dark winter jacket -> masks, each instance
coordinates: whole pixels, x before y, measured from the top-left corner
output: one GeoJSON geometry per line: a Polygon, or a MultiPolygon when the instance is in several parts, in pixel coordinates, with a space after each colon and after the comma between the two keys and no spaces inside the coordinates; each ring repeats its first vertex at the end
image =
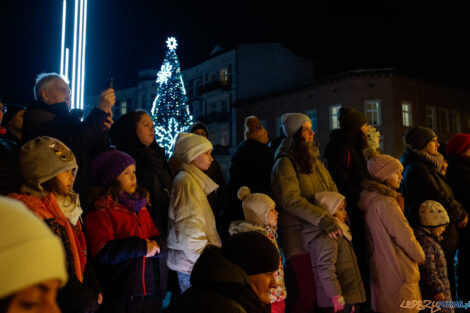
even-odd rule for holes
{"type": "Polygon", "coordinates": [[[460,203],[454,197],[452,191],[445,177],[438,171],[433,169],[433,165],[426,159],[412,150],[407,148],[401,160],[404,166],[403,179],[401,185],[401,191],[405,199],[405,214],[411,226],[415,227],[419,226],[419,217],[418,210],[421,204],[427,200],[434,200],[440,203],[447,211],[450,218],[451,224],[444,235],[444,239],[442,243],[444,250],[452,251],[458,249],[459,241],[457,227],[456,225],[462,221],[465,217],[466,213],[462,208],[460,203]]]}
{"type": "Polygon", "coordinates": [[[164,149],[158,145],[155,140],[151,145],[147,147],[139,141],[132,119],[133,115],[131,113],[123,116],[113,125],[110,132],[110,136],[112,143],[119,150],[131,155],[136,161],[136,176],[138,184],[149,191],[150,199],[150,205],[148,207],[152,219],[160,232],[166,236],[167,230],[169,195],[171,187],[171,179],[164,149]]]}
{"type": "Polygon", "coordinates": [[[19,147],[18,143],[12,138],[7,134],[0,137],[0,194],[6,195],[10,193],[19,192],[22,184],[24,183],[23,177],[19,163],[18,155],[19,147]]]}
{"type": "Polygon", "coordinates": [[[362,190],[362,184],[364,180],[370,178],[367,168],[367,164],[361,150],[360,152],[355,146],[354,148],[352,135],[340,129],[335,129],[330,134],[330,139],[326,147],[325,153],[325,157],[327,160],[327,166],[330,173],[338,187],[339,193],[343,194],[346,198],[349,206],[356,208],[358,204],[359,197],[362,190]]]}
{"type": "Polygon", "coordinates": [[[452,189],[455,199],[460,202],[465,209],[470,209],[470,194],[469,190],[470,182],[470,158],[465,157],[460,155],[448,155],[447,161],[448,165],[446,176],[448,183],[452,189]]]}
{"type": "Polygon", "coordinates": [[[239,144],[231,160],[229,186],[230,200],[234,205],[232,209],[232,220],[241,220],[244,218],[241,206],[241,202],[236,195],[240,186],[245,186],[249,187],[252,193],[263,193],[268,195],[272,195],[270,174],[274,163],[274,157],[267,144],[265,144],[253,139],[247,139],[239,144]]]}
{"type": "Polygon", "coordinates": [[[169,308],[166,312],[169,313],[189,312],[194,313],[265,313],[270,312],[270,306],[262,303],[252,289],[251,282],[248,276],[241,268],[225,259],[221,254],[219,248],[214,246],[208,245],[197,261],[193,269],[191,276],[191,286],[178,300],[175,305],[169,308]]]}
{"type": "Polygon", "coordinates": [[[75,156],[80,169],[77,174],[74,187],[79,194],[82,204],[85,204],[88,196],[88,190],[90,185],[89,172],[89,165],[93,157],[107,148],[108,132],[104,130],[104,124],[107,119],[107,113],[99,109],[92,109],[90,113],[83,122],[69,113],[66,102],[48,105],[40,101],[30,103],[24,115],[22,143],[39,136],[48,136],[59,139],[71,149],[75,156]]]}
{"type": "Polygon", "coordinates": [[[152,221],[149,212],[145,207],[136,213],[113,201],[111,196],[101,197],[95,202],[94,207],[86,216],[85,221],[86,229],[85,233],[92,258],[96,261],[96,270],[99,280],[104,291],[104,296],[140,296],[154,294],[153,264],[146,259],[147,249],[146,239],[156,240],[161,247],[159,232],[152,221]]]}
{"type": "MultiPolygon", "coordinates": [[[[421,246],[425,254],[425,263],[419,267],[421,276],[420,283],[420,287],[422,295],[422,299],[432,300],[434,296],[440,293],[443,293],[445,297],[445,301],[449,301],[452,300],[448,277],[446,260],[444,252],[434,235],[433,235],[427,230],[420,226],[415,232],[415,235],[421,246]]],[[[453,310],[442,308],[440,312],[453,312],[453,310]]]]}

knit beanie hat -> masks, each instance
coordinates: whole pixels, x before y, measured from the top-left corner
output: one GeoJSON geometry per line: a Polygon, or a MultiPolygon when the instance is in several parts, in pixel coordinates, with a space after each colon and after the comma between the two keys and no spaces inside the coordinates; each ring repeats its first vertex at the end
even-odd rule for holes
{"type": "Polygon", "coordinates": [[[175,157],[181,161],[185,163],[190,163],[201,154],[213,148],[212,144],[207,138],[191,133],[185,133],[183,132],[178,135],[174,148],[173,152],[175,157]]]}
{"type": "Polygon", "coordinates": [[[268,225],[267,215],[268,211],[271,206],[275,205],[275,203],[270,197],[265,194],[259,193],[254,193],[252,194],[249,188],[245,186],[243,186],[238,189],[237,195],[238,199],[242,200],[242,207],[244,212],[245,220],[251,223],[259,225],[268,225]]]}
{"type": "Polygon", "coordinates": [[[389,155],[377,153],[374,149],[367,149],[363,152],[368,160],[367,165],[368,171],[371,176],[378,181],[381,182],[385,181],[390,175],[397,173],[401,173],[403,170],[403,166],[399,160],[389,155]]]}
{"type": "Polygon", "coordinates": [[[195,133],[195,131],[201,129],[205,131],[208,137],[209,133],[207,127],[204,123],[200,122],[197,122],[190,127],[188,131],[191,133],[195,133]]]}
{"type": "Polygon", "coordinates": [[[367,119],[365,115],[361,112],[351,107],[347,106],[344,106],[339,109],[339,114],[338,121],[339,119],[340,128],[348,132],[354,133],[360,129],[363,125],[367,123],[367,119]]]}
{"type": "Polygon", "coordinates": [[[458,155],[462,154],[470,148],[470,134],[460,133],[455,135],[454,135],[447,144],[447,154],[458,155]]]}
{"type": "Polygon", "coordinates": [[[36,216],[19,201],[0,196],[0,299],[7,297],[25,288],[50,279],[59,279],[63,287],[67,280],[67,274],[64,249],[61,240],[51,231],[49,227],[36,216]]]}
{"type": "Polygon", "coordinates": [[[439,202],[431,200],[427,200],[421,204],[419,208],[419,212],[420,222],[422,226],[434,227],[446,225],[450,222],[448,214],[443,206],[439,202]]]}
{"type": "Polygon", "coordinates": [[[99,184],[106,185],[116,180],[116,179],[128,166],[132,165],[136,165],[135,160],[129,155],[123,152],[115,150],[109,150],[103,152],[93,159],[91,163],[90,172],[94,184],[99,184]]]}
{"type": "Polygon", "coordinates": [[[7,109],[7,111],[3,118],[2,125],[7,126],[9,121],[19,112],[26,109],[25,108],[25,107],[15,104],[8,104],[10,105],[6,105],[7,109]]]}
{"type": "Polygon", "coordinates": [[[322,191],[324,192],[319,192],[315,193],[315,200],[318,205],[323,208],[327,210],[327,211],[330,216],[334,216],[334,215],[340,206],[342,205],[345,198],[342,194],[336,192],[326,191],[322,191]]]}
{"type": "Polygon", "coordinates": [[[241,267],[248,275],[252,275],[271,272],[279,269],[280,261],[280,255],[278,250],[271,241],[271,240],[259,232],[255,231],[251,231],[233,235],[227,238],[221,249],[222,255],[229,261],[241,267]]]}
{"type": "Polygon", "coordinates": [[[67,146],[58,139],[46,136],[40,136],[42,137],[37,137],[27,142],[20,148],[19,155],[19,161],[23,176],[28,183],[30,185],[40,191],[43,191],[42,183],[46,182],[59,174],[68,170],[73,169],[73,174],[75,178],[78,167],[74,154],[67,146]]]}
{"type": "Polygon", "coordinates": [[[432,129],[425,127],[420,126],[416,126],[407,130],[405,134],[405,139],[406,143],[410,145],[412,149],[420,150],[424,148],[436,135],[432,129]]]}
{"type": "Polygon", "coordinates": [[[282,115],[281,120],[282,127],[284,134],[287,138],[292,137],[294,136],[296,132],[300,129],[305,122],[311,122],[310,118],[306,115],[301,113],[287,113],[282,115]]]}

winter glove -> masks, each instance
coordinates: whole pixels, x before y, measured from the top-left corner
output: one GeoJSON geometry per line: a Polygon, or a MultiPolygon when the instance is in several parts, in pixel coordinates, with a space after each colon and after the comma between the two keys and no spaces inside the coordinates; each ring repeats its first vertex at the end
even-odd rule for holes
{"type": "Polygon", "coordinates": [[[333,296],[332,301],[334,309],[334,312],[337,312],[343,310],[345,305],[345,301],[342,295],[338,295],[334,297],[333,296]]]}
{"type": "Polygon", "coordinates": [[[335,219],[327,215],[325,215],[321,220],[319,224],[320,228],[332,238],[332,234],[335,240],[336,233],[337,234],[341,236],[342,236],[342,233],[338,225],[336,224],[335,219]]]}

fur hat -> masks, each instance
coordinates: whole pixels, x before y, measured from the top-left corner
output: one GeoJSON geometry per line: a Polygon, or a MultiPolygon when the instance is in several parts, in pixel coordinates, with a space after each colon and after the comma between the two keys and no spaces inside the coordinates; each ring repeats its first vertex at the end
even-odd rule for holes
{"type": "Polygon", "coordinates": [[[248,275],[267,273],[278,270],[280,265],[280,255],[278,250],[272,242],[265,236],[259,232],[255,231],[241,233],[228,237],[221,249],[222,254],[226,259],[242,268],[248,275]]]}
{"type": "Polygon", "coordinates": [[[101,153],[96,157],[92,161],[90,171],[92,178],[93,183],[106,185],[116,180],[119,175],[128,167],[133,164],[136,165],[135,160],[129,155],[123,152],[115,150],[109,150],[101,153]]]}
{"type": "Polygon", "coordinates": [[[336,192],[326,191],[322,191],[324,192],[319,192],[315,193],[315,200],[318,205],[323,208],[327,210],[327,211],[330,216],[334,216],[339,207],[343,204],[343,202],[346,198],[341,194],[336,192]]]}
{"type": "Polygon", "coordinates": [[[212,144],[207,138],[191,133],[185,133],[183,132],[178,135],[173,152],[175,157],[181,161],[185,163],[190,163],[201,154],[213,148],[212,144]]]}
{"type": "Polygon", "coordinates": [[[353,133],[359,130],[363,125],[367,123],[367,119],[363,113],[351,107],[347,106],[342,106],[339,110],[339,114],[338,121],[339,119],[340,128],[345,131],[353,133]]]}
{"type": "Polygon", "coordinates": [[[27,142],[20,148],[19,155],[19,161],[24,178],[30,186],[41,192],[44,190],[41,184],[51,179],[59,174],[68,170],[73,169],[73,174],[75,178],[78,167],[74,154],[67,146],[58,139],[46,136],[40,136],[42,137],[37,137],[27,142]]]}
{"type": "Polygon", "coordinates": [[[364,154],[368,160],[367,162],[367,166],[369,174],[375,179],[380,182],[384,182],[387,178],[396,173],[401,173],[403,170],[403,166],[399,160],[389,155],[384,154],[380,154],[373,149],[365,149],[364,154]]]}
{"type": "Polygon", "coordinates": [[[470,134],[460,133],[453,136],[448,143],[447,146],[446,151],[447,149],[447,154],[454,155],[458,155],[462,154],[470,148],[470,134]]]}
{"type": "Polygon", "coordinates": [[[305,122],[311,122],[310,118],[306,115],[302,113],[287,113],[282,115],[281,120],[282,127],[284,134],[287,138],[292,137],[294,136],[296,132],[300,129],[305,122]]]}
{"type": "Polygon", "coordinates": [[[63,287],[67,280],[67,273],[64,249],[61,240],[51,231],[49,227],[36,216],[19,201],[0,196],[0,299],[5,298],[27,287],[52,279],[58,279],[63,287]]]}
{"type": "Polygon", "coordinates": [[[427,200],[421,204],[419,208],[419,212],[420,222],[422,226],[433,227],[441,226],[449,224],[450,220],[448,214],[443,206],[439,202],[431,200],[427,200]]]}
{"type": "Polygon", "coordinates": [[[405,134],[405,140],[407,144],[411,146],[411,148],[418,150],[420,150],[424,148],[436,135],[432,129],[425,127],[420,126],[416,126],[407,130],[405,134]]]}
{"type": "Polygon", "coordinates": [[[275,206],[275,202],[271,198],[265,194],[259,193],[251,193],[250,188],[243,186],[238,189],[237,195],[238,199],[242,200],[242,205],[244,213],[245,220],[251,223],[264,226],[268,224],[267,216],[269,208],[272,206],[275,206]]]}

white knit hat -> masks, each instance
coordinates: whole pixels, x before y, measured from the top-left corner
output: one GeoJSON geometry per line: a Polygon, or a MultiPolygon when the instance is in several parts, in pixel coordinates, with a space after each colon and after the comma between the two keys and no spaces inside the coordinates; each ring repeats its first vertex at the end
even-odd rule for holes
{"type": "Polygon", "coordinates": [[[419,210],[420,221],[422,226],[434,227],[446,225],[450,222],[448,214],[443,206],[439,202],[431,200],[427,200],[420,205],[419,210]]]}
{"type": "Polygon", "coordinates": [[[293,137],[298,130],[302,127],[303,123],[308,122],[306,121],[311,122],[310,118],[306,115],[301,113],[285,113],[287,114],[283,114],[281,118],[281,122],[284,134],[287,137],[293,137]]]}
{"type": "Polygon", "coordinates": [[[73,169],[73,174],[75,178],[78,167],[75,157],[71,150],[63,143],[58,139],[46,136],[40,136],[42,137],[37,137],[25,143],[21,148],[19,154],[19,161],[24,178],[30,185],[40,191],[43,191],[42,183],[46,182],[59,174],[68,170],[73,169]]]}
{"type": "Polygon", "coordinates": [[[328,191],[324,191],[322,192],[318,192],[314,195],[317,205],[327,210],[328,214],[331,216],[333,216],[341,205],[345,199],[345,198],[342,194],[335,192],[328,191]]]}
{"type": "Polygon", "coordinates": [[[261,193],[254,193],[252,194],[249,188],[245,186],[243,186],[238,189],[237,196],[242,202],[242,207],[244,212],[245,220],[251,223],[264,226],[268,224],[267,216],[269,208],[276,204],[270,197],[265,194],[261,193]]]}
{"type": "Polygon", "coordinates": [[[59,279],[63,287],[67,279],[67,275],[64,250],[60,239],[36,216],[19,201],[0,196],[0,299],[4,298],[17,292],[25,288],[50,279],[59,279]]]}
{"type": "Polygon", "coordinates": [[[181,161],[185,163],[190,163],[201,154],[213,148],[211,142],[207,138],[191,133],[180,133],[177,138],[173,152],[175,157],[181,161]]]}

